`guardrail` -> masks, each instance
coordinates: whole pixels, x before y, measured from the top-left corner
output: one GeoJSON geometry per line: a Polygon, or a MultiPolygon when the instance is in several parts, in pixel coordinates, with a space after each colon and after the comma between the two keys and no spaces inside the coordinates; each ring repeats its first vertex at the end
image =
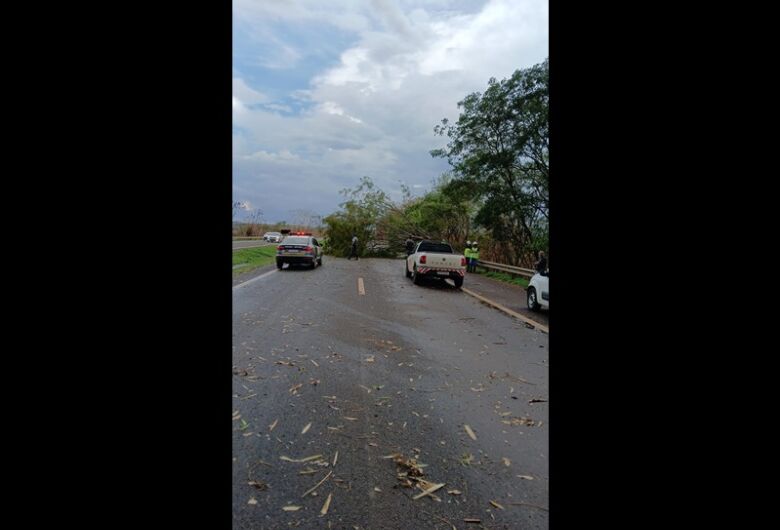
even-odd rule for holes
{"type": "Polygon", "coordinates": [[[263,236],[233,236],[233,241],[252,240],[261,240],[263,236]]]}
{"type": "Polygon", "coordinates": [[[479,260],[478,267],[482,267],[486,269],[490,269],[531,278],[536,272],[535,270],[507,265],[497,263],[488,261],[479,260]]]}

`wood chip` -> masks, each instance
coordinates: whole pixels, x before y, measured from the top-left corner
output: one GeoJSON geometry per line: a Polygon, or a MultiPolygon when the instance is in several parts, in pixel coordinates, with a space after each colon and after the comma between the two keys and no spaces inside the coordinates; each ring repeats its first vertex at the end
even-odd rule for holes
{"type": "Polygon", "coordinates": [[[255,505],[259,502],[253,497],[251,497],[248,502],[249,505],[255,505]]]}
{"type": "Polygon", "coordinates": [[[535,479],[531,476],[527,475],[517,475],[518,478],[529,480],[533,480],[535,479]]]}
{"type": "Polygon", "coordinates": [[[439,484],[435,484],[421,493],[413,497],[413,500],[417,500],[432,493],[445,486],[447,484],[445,483],[441,483],[439,484]]]}
{"type": "Polygon", "coordinates": [[[316,454],[318,455],[314,455],[300,459],[293,459],[286,456],[282,456],[281,455],[280,460],[297,463],[301,463],[313,460],[319,459],[323,456],[320,454],[316,454]]]}
{"type": "Polygon", "coordinates": [[[477,439],[476,435],[475,434],[469,425],[465,424],[464,425],[465,430],[471,439],[476,441],[477,439]]]}
{"type": "Polygon", "coordinates": [[[278,422],[278,418],[270,425],[269,426],[269,432],[273,431],[273,430],[276,426],[278,422]]]}
{"type": "Polygon", "coordinates": [[[301,432],[301,434],[306,434],[310,428],[312,424],[311,422],[305,426],[301,432]]]}
{"type": "Polygon", "coordinates": [[[297,511],[302,507],[298,506],[294,506],[290,505],[292,506],[284,506],[282,509],[285,511],[297,511]]]}
{"type": "Polygon", "coordinates": [[[379,487],[375,487],[372,489],[376,492],[382,492],[382,491],[379,487]]]}
{"type": "Polygon", "coordinates": [[[339,452],[337,451],[336,450],[333,461],[332,465],[334,468],[337,462],[338,458],[338,456],[339,452]]]}
{"type": "Polygon", "coordinates": [[[350,421],[357,421],[358,418],[350,417],[343,417],[343,419],[350,421]]]}
{"type": "Polygon", "coordinates": [[[500,504],[492,500],[489,500],[490,504],[499,509],[504,510],[505,508],[500,504]]]}
{"type": "Polygon", "coordinates": [[[462,493],[461,491],[454,489],[452,490],[448,490],[447,493],[453,495],[461,495],[462,493]]]}
{"type": "Polygon", "coordinates": [[[475,518],[464,518],[463,521],[469,523],[481,523],[481,519],[475,518]]]}
{"type": "Polygon", "coordinates": [[[316,366],[319,367],[318,363],[312,359],[309,360],[316,366]]]}
{"type": "Polygon", "coordinates": [[[509,458],[503,457],[502,460],[505,466],[507,466],[507,467],[511,466],[511,462],[509,458]]]}
{"type": "Polygon", "coordinates": [[[327,514],[329,509],[330,504],[332,497],[332,493],[329,493],[329,494],[325,502],[320,511],[320,514],[323,516],[327,514]]]}
{"type": "Polygon", "coordinates": [[[308,468],[304,470],[299,472],[300,475],[305,475],[317,473],[318,470],[308,468]]]}
{"type": "Polygon", "coordinates": [[[303,386],[303,383],[299,383],[299,384],[292,386],[289,390],[290,393],[296,393],[297,390],[303,386]]]}

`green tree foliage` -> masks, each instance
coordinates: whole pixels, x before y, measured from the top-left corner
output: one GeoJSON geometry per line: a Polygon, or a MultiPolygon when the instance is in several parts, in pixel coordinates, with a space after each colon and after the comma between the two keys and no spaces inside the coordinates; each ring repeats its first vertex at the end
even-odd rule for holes
{"type": "Polygon", "coordinates": [[[352,236],[357,235],[362,249],[368,241],[376,240],[376,228],[377,222],[384,214],[390,202],[385,193],[377,187],[369,177],[363,177],[356,189],[345,189],[340,192],[346,199],[340,206],[340,210],[324,218],[327,227],[325,233],[327,240],[327,246],[325,250],[330,254],[338,256],[349,256],[352,236]]]}
{"type": "Polygon", "coordinates": [[[347,200],[340,205],[340,210],[323,219],[327,226],[325,233],[328,241],[327,252],[337,256],[348,256],[352,235],[357,235],[363,245],[372,241],[382,241],[388,245],[377,249],[360,248],[365,255],[393,256],[404,252],[406,238],[444,240],[461,247],[468,237],[470,222],[474,209],[470,202],[443,193],[442,188],[446,185],[448,176],[444,175],[434,185],[434,190],[421,197],[413,198],[408,187],[401,183],[402,199],[398,202],[392,201],[386,193],[377,187],[369,177],[364,177],[356,188],[341,190],[347,200]]]}
{"type": "Polygon", "coordinates": [[[509,262],[527,261],[532,253],[548,245],[549,163],[549,127],[548,123],[549,81],[549,64],[545,61],[528,69],[515,71],[511,77],[498,82],[492,77],[484,94],[472,93],[458,104],[461,112],[457,122],[452,124],[445,118],[433,131],[439,135],[446,135],[449,140],[446,148],[431,151],[432,156],[447,158],[452,168],[452,178],[439,189],[451,202],[458,203],[470,200],[477,206],[475,225],[488,229],[494,242],[503,248],[496,250],[509,262]]]}

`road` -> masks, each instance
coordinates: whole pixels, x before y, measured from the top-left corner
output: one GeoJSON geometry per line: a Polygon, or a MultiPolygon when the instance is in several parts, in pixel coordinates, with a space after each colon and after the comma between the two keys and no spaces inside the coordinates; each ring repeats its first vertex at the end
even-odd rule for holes
{"type": "Polygon", "coordinates": [[[276,243],[270,243],[266,241],[262,240],[242,240],[238,241],[232,241],[233,250],[245,248],[250,248],[266,246],[272,245],[276,245],[276,243]]]}
{"type": "Polygon", "coordinates": [[[235,529],[308,528],[386,529],[397,528],[548,528],[548,336],[464,294],[449,283],[416,286],[404,277],[402,260],[370,259],[351,261],[325,257],[323,268],[271,270],[233,289],[233,517],[235,529]],[[397,473],[407,469],[384,457],[396,453],[419,461],[427,481],[447,484],[429,497],[411,499],[422,490],[402,487],[397,473]],[[332,498],[326,515],[319,515],[330,493],[332,498]],[[323,455],[305,462],[291,462],[280,457],[298,460],[323,455]],[[302,496],[324,479],[313,492],[302,496]]]}

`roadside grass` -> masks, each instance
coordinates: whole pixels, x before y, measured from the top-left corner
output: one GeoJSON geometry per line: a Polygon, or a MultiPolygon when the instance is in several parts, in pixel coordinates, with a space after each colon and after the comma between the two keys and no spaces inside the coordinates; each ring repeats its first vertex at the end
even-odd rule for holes
{"type": "Polygon", "coordinates": [[[233,270],[233,276],[235,276],[275,262],[276,248],[275,244],[270,246],[249,248],[237,250],[232,252],[232,266],[241,265],[233,270]]]}
{"type": "Polygon", "coordinates": [[[522,277],[513,277],[508,273],[492,271],[480,271],[479,268],[477,273],[486,277],[523,287],[527,287],[529,283],[529,279],[522,277]]]}

